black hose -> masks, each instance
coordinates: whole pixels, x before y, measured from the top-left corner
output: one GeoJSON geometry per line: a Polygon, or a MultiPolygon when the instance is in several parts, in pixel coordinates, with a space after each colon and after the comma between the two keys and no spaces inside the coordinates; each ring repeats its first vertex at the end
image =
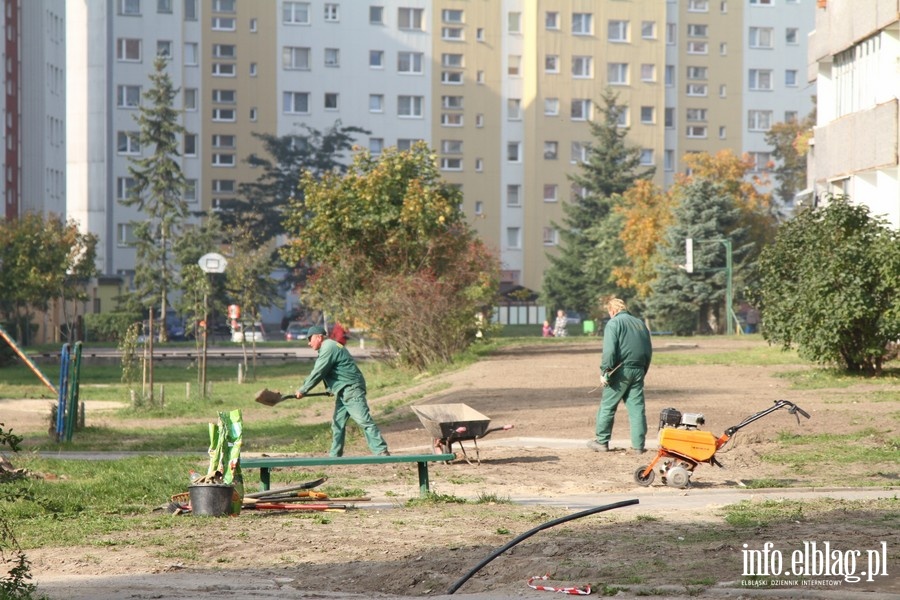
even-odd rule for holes
{"type": "Polygon", "coordinates": [[[481,562],[453,585],[449,589],[447,593],[452,595],[470,578],[482,568],[502,553],[524,540],[538,532],[556,525],[590,515],[601,512],[632,505],[640,503],[638,499],[632,499],[589,509],[550,521],[532,529],[518,536],[502,547],[495,551],[481,562]]]}

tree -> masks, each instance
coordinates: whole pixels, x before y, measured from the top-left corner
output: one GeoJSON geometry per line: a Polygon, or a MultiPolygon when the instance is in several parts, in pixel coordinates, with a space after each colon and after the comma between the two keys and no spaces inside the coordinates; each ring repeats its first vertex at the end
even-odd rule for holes
{"type": "Polygon", "coordinates": [[[618,286],[635,291],[639,300],[644,300],[650,295],[653,282],[656,278],[660,259],[660,245],[666,231],[673,221],[673,213],[674,201],[672,195],[663,191],[648,180],[639,180],[622,195],[622,203],[614,209],[617,214],[621,215],[623,222],[619,237],[623,245],[627,263],[613,268],[613,275],[618,286]]]}
{"type": "Polygon", "coordinates": [[[723,308],[726,290],[726,252],[720,240],[727,238],[732,242],[734,273],[740,275],[742,262],[747,256],[753,245],[746,240],[746,229],[741,227],[742,216],[726,186],[712,179],[697,179],[689,180],[679,190],[679,203],[674,212],[674,223],[668,228],[657,269],[658,276],[652,285],[653,292],[647,302],[649,314],[656,320],[658,328],[670,328],[677,334],[689,334],[698,330],[716,332],[729,316],[725,314],[723,308]],[[684,268],[686,237],[694,240],[693,273],[687,273],[684,268]]]}
{"type": "MultiPolygon", "coordinates": [[[[278,282],[271,277],[275,267],[272,254],[266,247],[258,247],[254,235],[246,231],[238,230],[232,233],[232,255],[225,273],[227,290],[230,296],[241,308],[244,322],[249,322],[250,328],[242,327],[242,332],[253,331],[256,323],[261,320],[261,307],[274,305],[279,302],[278,282]]],[[[247,366],[246,335],[242,335],[241,341],[245,371],[247,373],[247,366]]],[[[255,373],[256,339],[253,335],[251,342],[253,348],[254,368],[255,373]]]]}
{"type": "Polygon", "coordinates": [[[284,225],[293,238],[282,254],[294,264],[306,259],[316,271],[302,295],[309,305],[322,308],[343,322],[356,319],[375,331],[387,345],[397,351],[401,360],[419,368],[449,359],[474,339],[477,329],[476,315],[493,304],[498,290],[499,264],[467,224],[460,208],[459,191],[442,180],[432,152],[421,141],[405,152],[390,147],[377,158],[365,151],[356,155],[348,174],[326,173],[319,178],[306,171],[300,183],[305,192],[305,202],[293,201],[284,225]]]}
{"type": "Polygon", "coordinates": [[[323,132],[303,124],[304,135],[293,135],[276,136],[269,134],[252,134],[261,141],[268,156],[250,155],[246,161],[262,171],[256,182],[239,184],[240,198],[221,204],[223,225],[229,229],[239,228],[253,234],[258,246],[285,232],[283,221],[286,207],[291,200],[303,200],[303,190],[297,186],[302,172],[309,171],[317,175],[335,171],[344,172],[347,166],[342,161],[344,153],[350,151],[355,134],[369,134],[367,130],[357,127],[345,126],[339,120],[323,132]]]}
{"type": "Polygon", "coordinates": [[[900,339],[900,235],[881,218],[871,217],[866,206],[852,206],[846,196],[831,197],[826,208],[804,210],[781,228],[773,244],[764,251],[760,260],[761,281],[759,303],[763,319],[762,336],[771,343],[781,344],[785,349],[796,346],[801,357],[822,364],[837,364],[852,372],[876,373],[880,372],[889,342],[900,339]]]}
{"type": "Polygon", "coordinates": [[[765,142],[773,147],[772,155],[776,162],[774,169],[775,178],[778,183],[776,190],[783,207],[793,207],[795,195],[806,186],[807,174],[806,158],[809,148],[809,142],[816,119],[816,110],[815,105],[809,115],[802,119],[774,124],[765,136],[765,142]]]}
{"type": "Polygon", "coordinates": [[[625,106],[617,103],[617,96],[608,90],[602,96],[603,106],[595,105],[601,116],[600,122],[591,121],[589,125],[593,141],[587,151],[586,161],[580,164],[580,172],[570,176],[573,186],[584,193],[577,194],[577,200],[563,205],[564,217],[560,233],[559,254],[549,256],[551,266],[545,275],[542,294],[544,303],[548,306],[588,312],[596,305],[599,296],[619,291],[612,275],[614,267],[625,264],[624,252],[619,237],[622,225],[622,216],[614,211],[620,200],[620,196],[638,180],[651,178],[655,170],[651,167],[643,168],[640,162],[641,149],[627,146],[625,139],[629,130],[618,125],[625,106]]]}
{"type": "Polygon", "coordinates": [[[162,325],[159,329],[159,341],[166,341],[166,319],[169,291],[177,285],[177,273],[172,264],[173,244],[181,235],[188,211],[184,196],[186,184],[180,165],[178,143],[185,129],[178,123],[178,112],[172,107],[176,93],[166,69],[166,57],[157,56],[154,62],[154,71],[150,76],[151,86],[136,118],[140,128],[136,141],[141,149],[152,148],[152,154],[132,161],[128,171],[135,181],[122,205],[135,207],[146,215],[146,219],[133,223],[136,251],[135,292],[132,298],[145,309],[153,307],[159,302],[162,325]]]}
{"type": "Polygon", "coordinates": [[[92,234],[82,234],[75,221],[66,221],[54,215],[46,217],[33,213],[28,213],[15,220],[0,222],[0,283],[0,315],[3,321],[15,323],[17,341],[23,344],[29,343],[27,332],[33,311],[46,311],[54,300],[85,299],[83,284],[96,274],[95,262],[97,238],[92,234]]]}

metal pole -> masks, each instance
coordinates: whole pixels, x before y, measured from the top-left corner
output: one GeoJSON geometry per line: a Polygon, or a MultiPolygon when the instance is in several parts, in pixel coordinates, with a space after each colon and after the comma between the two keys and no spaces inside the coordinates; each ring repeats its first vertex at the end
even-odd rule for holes
{"type": "Polygon", "coordinates": [[[204,321],[202,345],[201,368],[201,382],[200,380],[201,397],[206,399],[207,365],[208,329],[209,329],[208,317],[208,292],[204,292],[204,321]]]}

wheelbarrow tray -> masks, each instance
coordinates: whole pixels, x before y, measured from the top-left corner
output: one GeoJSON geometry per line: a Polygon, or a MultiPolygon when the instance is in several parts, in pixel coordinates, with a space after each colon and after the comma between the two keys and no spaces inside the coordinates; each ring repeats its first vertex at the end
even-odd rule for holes
{"type": "Polygon", "coordinates": [[[435,439],[469,440],[483,437],[488,432],[490,418],[463,403],[445,404],[421,405],[411,407],[429,434],[435,439]],[[465,432],[458,432],[459,427],[465,427],[465,432]]]}

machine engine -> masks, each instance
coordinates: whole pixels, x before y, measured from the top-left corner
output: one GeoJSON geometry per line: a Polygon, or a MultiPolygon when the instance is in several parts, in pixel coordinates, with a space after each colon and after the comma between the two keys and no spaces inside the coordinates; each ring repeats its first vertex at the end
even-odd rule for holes
{"type": "Polygon", "coordinates": [[[673,408],[665,408],[660,413],[659,429],[666,427],[689,429],[695,429],[705,424],[705,416],[701,413],[683,413],[673,408]]]}

